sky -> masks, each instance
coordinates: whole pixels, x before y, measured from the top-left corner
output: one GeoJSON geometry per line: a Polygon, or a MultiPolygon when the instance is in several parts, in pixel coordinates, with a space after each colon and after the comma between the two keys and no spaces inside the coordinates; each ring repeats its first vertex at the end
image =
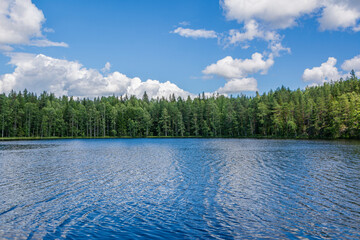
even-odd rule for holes
{"type": "Polygon", "coordinates": [[[182,97],[195,96],[203,92],[210,95],[216,93],[231,95],[243,94],[252,95],[257,91],[261,94],[282,86],[294,89],[317,85],[347,77],[352,69],[360,76],[360,1],[354,0],[180,0],[176,1],[154,0],[75,0],[0,0],[0,92],[20,91],[26,89],[38,93],[45,91],[54,93],[58,96],[66,95],[80,97],[91,97],[113,95],[134,95],[141,98],[145,90],[150,97],[167,97],[171,94],[182,97]]]}

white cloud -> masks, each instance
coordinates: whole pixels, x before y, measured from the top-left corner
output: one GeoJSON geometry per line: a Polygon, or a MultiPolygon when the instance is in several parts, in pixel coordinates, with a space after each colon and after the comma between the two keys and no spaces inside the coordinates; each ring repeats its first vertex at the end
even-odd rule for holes
{"type": "Polygon", "coordinates": [[[245,91],[257,91],[257,83],[256,79],[252,78],[244,78],[240,79],[233,79],[229,81],[222,87],[217,90],[218,93],[222,94],[226,94],[237,93],[245,91]]]}
{"type": "Polygon", "coordinates": [[[329,57],[327,62],[322,63],[320,67],[316,67],[309,69],[309,68],[305,70],[302,77],[304,81],[311,83],[310,86],[316,85],[320,85],[326,82],[333,81],[337,81],[341,79],[341,78],[345,79],[350,76],[350,70],[354,70],[356,75],[360,77],[360,54],[351,59],[345,60],[341,67],[345,71],[341,71],[336,67],[337,61],[334,57],[329,57]]]}
{"type": "Polygon", "coordinates": [[[259,24],[254,20],[250,20],[244,24],[244,31],[242,32],[235,30],[234,29],[229,31],[229,35],[228,40],[230,44],[235,44],[243,42],[250,41],[256,38],[265,39],[263,40],[270,41],[275,41],[280,39],[280,35],[273,31],[266,31],[259,29],[259,24]]]}
{"type": "Polygon", "coordinates": [[[202,72],[207,75],[216,75],[222,77],[226,79],[236,79],[245,77],[250,74],[256,73],[260,71],[262,74],[266,74],[269,68],[274,64],[274,61],[271,57],[266,60],[263,59],[263,55],[259,53],[254,53],[250,59],[233,59],[230,55],[220,60],[215,63],[208,66],[202,72]]]}
{"type": "Polygon", "coordinates": [[[244,31],[241,32],[233,29],[229,31],[229,36],[225,38],[226,45],[234,44],[235,45],[239,43],[242,44],[242,48],[249,48],[248,41],[251,41],[255,39],[261,39],[269,42],[269,48],[274,56],[279,56],[281,52],[286,51],[284,52],[290,53],[290,48],[283,47],[281,42],[283,38],[279,34],[274,31],[269,30],[261,29],[258,23],[254,20],[250,20],[244,24],[244,31]]]}
{"type": "Polygon", "coordinates": [[[360,25],[358,22],[360,18],[360,0],[274,0],[222,0],[222,6],[225,11],[226,17],[231,20],[236,20],[240,23],[246,23],[252,20],[260,21],[263,26],[270,29],[284,29],[296,25],[296,21],[305,15],[316,16],[321,15],[318,19],[321,30],[336,30],[348,28],[352,28],[355,32],[360,30],[360,25]]]}
{"type": "Polygon", "coordinates": [[[236,20],[244,26],[242,31],[235,29],[230,30],[228,34],[218,34],[214,31],[210,31],[202,29],[197,30],[180,27],[171,32],[185,37],[200,38],[221,38],[220,42],[225,43],[225,46],[241,44],[244,49],[249,47],[248,42],[256,39],[260,39],[269,42],[269,48],[272,52],[274,56],[279,56],[281,51],[290,52],[289,48],[282,46],[282,37],[277,31],[280,29],[285,29],[297,25],[297,21],[306,15],[317,18],[320,30],[341,30],[349,28],[356,32],[360,30],[360,0],[262,0],[220,0],[221,5],[225,12],[226,17],[230,20],[236,20]]]}
{"type": "Polygon", "coordinates": [[[273,56],[278,57],[282,51],[283,52],[291,53],[291,49],[283,46],[281,42],[271,42],[269,45],[269,47],[273,56]]]}
{"type": "Polygon", "coordinates": [[[196,38],[194,39],[201,38],[217,38],[217,35],[215,31],[211,30],[200,29],[194,30],[194,29],[178,27],[173,31],[171,33],[179,34],[181,36],[189,38],[196,38]]]}
{"type": "Polygon", "coordinates": [[[42,25],[45,21],[45,18],[42,11],[37,8],[30,0],[0,0],[0,44],[2,47],[17,44],[27,45],[44,46],[68,46],[64,43],[55,43],[48,40],[43,36],[41,29],[42,25]]]}
{"type": "Polygon", "coordinates": [[[360,30],[360,25],[353,28],[354,33],[355,32],[359,32],[360,30]]]}
{"type": "Polygon", "coordinates": [[[3,51],[8,52],[13,50],[13,48],[11,46],[7,45],[1,45],[0,43],[0,51],[3,51]]]}
{"type": "Polygon", "coordinates": [[[110,62],[106,62],[105,66],[103,66],[105,67],[100,70],[103,72],[108,72],[110,70],[111,66],[110,62]]]}
{"type": "Polygon", "coordinates": [[[143,81],[139,78],[130,78],[125,75],[118,72],[112,72],[105,76],[101,74],[98,70],[85,68],[78,62],[52,58],[41,54],[37,55],[20,53],[14,53],[9,55],[11,59],[9,63],[15,66],[14,72],[0,76],[0,92],[8,92],[13,89],[18,91],[26,88],[30,91],[39,93],[45,90],[53,93],[58,96],[65,95],[81,97],[92,97],[116,94],[117,95],[134,95],[141,98],[145,90],[150,97],[167,97],[171,94],[185,98],[189,95],[193,96],[192,94],[181,89],[174,84],[169,82],[161,83],[156,80],[151,80],[143,81]]]}
{"type": "Polygon", "coordinates": [[[360,5],[358,1],[341,0],[343,1],[326,1],[324,9],[322,15],[319,19],[320,27],[321,30],[333,30],[344,29],[350,27],[352,27],[355,32],[359,26],[357,26],[357,22],[360,18],[360,5]]]}
{"type": "Polygon", "coordinates": [[[343,70],[348,71],[354,70],[355,71],[360,71],[360,55],[358,55],[351,59],[344,61],[344,62],[341,67],[343,70]]]}
{"type": "Polygon", "coordinates": [[[53,42],[46,39],[36,39],[38,40],[33,40],[28,44],[32,46],[45,47],[68,47],[68,44],[67,44],[63,42],[53,42]]]}
{"type": "Polygon", "coordinates": [[[323,83],[331,81],[331,80],[336,81],[340,79],[342,77],[339,72],[336,66],[337,61],[334,57],[329,57],[327,61],[328,62],[322,63],[320,67],[315,67],[310,69],[306,69],[304,72],[302,77],[304,81],[309,82],[311,82],[315,84],[323,84],[323,83]]]}
{"type": "Polygon", "coordinates": [[[55,30],[51,28],[46,28],[46,27],[42,30],[45,32],[50,33],[54,33],[55,31],[55,30]]]}
{"type": "Polygon", "coordinates": [[[43,13],[29,0],[21,0],[17,1],[7,0],[2,0],[0,3],[0,44],[19,44],[28,43],[31,37],[41,37],[41,28],[42,24],[45,20],[43,13]]]}
{"type": "Polygon", "coordinates": [[[272,56],[265,60],[263,59],[263,55],[259,53],[254,53],[250,59],[233,59],[230,55],[220,60],[215,63],[208,66],[202,72],[207,75],[216,75],[224,78],[228,81],[224,87],[218,89],[218,93],[237,93],[241,91],[257,91],[257,81],[253,78],[247,78],[248,75],[253,74],[260,72],[260,74],[266,74],[268,70],[274,63],[272,56]]]}
{"type": "Polygon", "coordinates": [[[359,77],[360,77],[360,55],[358,55],[351,59],[344,61],[344,62],[341,67],[344,70],[348,73],[353,70],[354,70],[356,75],[359,77]]]}
{"type": "Polygon", "coordinates": [[[270,27],[276,29],[283,29],[295,25],[295,20],[301,16],[312,12],[318,7],[319,1],[317,0],[246,0],[222,0],[222,5],[225,11],[227,18],[231,20],[236,20],[240,23],[246,22],[250,20],[258,20],[264,23],[270,27]]]}

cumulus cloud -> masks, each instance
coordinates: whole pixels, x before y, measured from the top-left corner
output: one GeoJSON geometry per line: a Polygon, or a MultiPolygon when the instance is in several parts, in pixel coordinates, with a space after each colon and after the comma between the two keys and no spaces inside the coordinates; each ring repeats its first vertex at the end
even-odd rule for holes
{"type": "Polygon", "coordinates": [[[84,67],[79,63],[75,61],[69,61],[61,59],[52,58],[41,54],[37,55],[20,53],[14,53],[9,55],[11,59],[9,63],[15,66],[14,72],[0,76],[0,92],[8,92],[13,89],[18,91],[26,88],[30,91],[39,93],[45,90],[53,93],[58,96],[65,95],[81,97],[92,97],[116,94],[117,95],[134,95],[141,98],[145,90],[149,97],[155,98],[158,97],[167,97],[171,94],[185,98],[192,94],[181,89],[176,85],[169,82],[161,83],[156,80],[152,80],[142,81],[139,77],[131,78],[117,71],[110,73],[105,76],[95,69],[89,69],[84,67]]]}
{"type": "Polygon", "coordinates": [[[208,66],[202,72],[207,75],[215,75],[229,79],[243,78],[250,74],[256,73],[260,71],[262,74],[266,74],[269,68],[274,64],[274,61],[271,57],[266,60],[263,59],[263,55],[259,53],[254,53],[250,59],[233,59],[230,55],[220,60],[215,63],[208,66]]]}
{"type": "Polygon", "coordinates": [[[273,31],[267,31],[260,29],[259,28],[259,24],[254,20],[250,20],[244,24],[244,31],[240,32],[239,30],[234,30],[234,29],[229,31],[229,35],[228,40],[230,44],[235,44],[248,41],[257,38],[263,39],[267,41],[276,41],[280,39],[280,35],[273,31]]]}
{"type": "Polygon", "coordinates": [[[309,69],[310,68],[306,69],[305,70],[302,77],[304,81],[308,82],[312,82],[314,84],[323,84],[323,83],[331,81],[331,80],[336,81],[340,79],[342,77],[339,72],[336,66],[337,61],[334,57],[329,57],[327,61],[328,62],[322,63],[320,67],[316,67],[309,69]]]}
{"type": "Polygon", "coordinates": [[[3,50],[7,46],[11,45],[20,44],[24,45],[47,46],[58,46],[65,47],[68,45],[64,43],[58,43],[49,41],[43,36],[42,31],[42,24],[46,21],[43,12],[36,7],[30,0],[0,0],[0,46],[3,50]]]}
{"type": "Polygon", "coordinates": [[[344,61],[344,62],[341,66],[342,69],[348,72],[351,72],[349,71],[353,70],[355,71],[357,76],[360,76],[360,55],[358,55],[351,59],[344,61]]]}
{"type": "Polygon", "coordinates": [[[224,87],[218,89],[218,93],[236,93],[242,91],[255,91],[257,88],[257,81],[253,78],[247,78],[248,75],[253,74],[260,72],[260,74],[266,74],[268,70],[274,63],[272,56],[265,60],[263,59],[263,55],[259,53],[254,53],[250,59],[233,59],[230,55],[206,67],[202,72],[206,75],[216,75],[224,78],[228,81],[224,87]]]}
{"type": "Polygon", "coordinates": [[[354,70],[356,75],[360,77],[360,55],[359,55],[345,61],[341,66],[342,71],[336,67],[337,59],[333,57],[328,58],[327,62],[322,63],[320,67],[314,67],[310,69],[305,69],[302,78],[304,81],[312,83],[311,85],[320,85],[326,82],[333,81],[337,81],[341,78],[345,79],[350,76],[350,70],[354,70]]]}
{"type": "Polygon", "coordinates": [[[245,23],[254,20],[260,21],[265,27],[272,29],[284,29],[296,25],[296,21],[305,15],[311,14],[318,17],[318,11],[320,16],[318,19],[321,30],[337,30],[351,27],[355,31],[360,31],[360,26],[358,22],[360,18],[360,1],[356,0],[294,0],[290,1],[286,0],[222,0],[222,6],[225,11],[226,17],[231,20],[236,20],[240,23],[245,23]]]}
{"type": "Polygon", "coordinates": [[[279,56],[281,52],[285,52],[290,53],[290,49],[283,46],[281,42],[283,38],[277,32],[270,30],[265,29],[260,27],[258,23],[254,20],[250,20],[244,24],[243,31],[241,31],[234,29],[230,30],[228,35],[225,39],[226,46],[230,45],[234,45],[241,44],[243,48],[249,48],[248,42],[257,39],[261,39],[269,42],[269,48],[274,56],[279,56]]]}
{"type": "Polygon", "coordinates": [[[342,67],[343,70],[349,71],[353,70],[358,71],[360,71],[360,55],[358,55],[351,59],[344,61],[344,62],[341,67],[342,67]]]}
{"type": "Polygon", "coordinates": [[[245,91],[257,91],[257,83],[256,79],[252,78],[243,78],[241,79],[233,79],[227,82],[224,86],[219,88],[217,91],[218,93],[222,94],[226,94],[237,93],[245,91]]]}
{"type": "Polygon", "coordinates": [[[194,30],[194,29],[178,27],[173,31],[171,33],[179,34],[181,36],[189,38],[196,38],[194,39],[201,38],[217,38],[217,35],[215,31],[211,30],[200,29],[194,30]]]}
{"type": "Polygon", "coordinates": [[[360,18],[360,2],[357,0],[343,0],[341,1],[327,1],[324,6],[324,9],[322,15],[319,19],[320,27],[321,30],[334,30],[343,29],[347,28],[352,27],[354,31],[358,31],[359,26],[357,23],[360,18]]]}
{"type": "Polygon", "coordinates": [[[43,13],[29,0],[21,0],[17,1],[7,0],[2,0],[0,4],[0,44],[17,44],[28,43],[31,37],[41,37],[41,28],[42,24],[45,20],[43,13]]]}
{"type": "Polygon", "coordinates": [[[291,53],[291,49],[283,46],[281,42],[273,41],[275,42],[271,42],[269,45],[270,51],[271,49],[271,54],[276,57],[278,57],[279,56],[281,52],[291,53]]]}
{"type": "Polygon", "coordinates": [[[267,25],[271,28],[276,29],[283,29],[295,25],[295,20],[301,16],[313,12],[319,5],[318,0],[247,0],[222,0],[222,6],[225,11],[227,18],[231,20],[236,20],[240,23],[246,22],[252,20],[258,20],[267,25]]]}

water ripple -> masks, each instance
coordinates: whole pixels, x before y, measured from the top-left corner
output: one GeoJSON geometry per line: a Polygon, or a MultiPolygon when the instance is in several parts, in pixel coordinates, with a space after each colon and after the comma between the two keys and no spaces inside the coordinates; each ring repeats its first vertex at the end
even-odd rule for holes
{"type": "Polygon", "coordinates": [[[0,239],[110,239],[114,238],[129,239],[262,239],[269,238],[292,239],[296,238],[309,239],[360,239],[360,181],[360,146],[358,142],[336,141],[251,140],[223,139],[135,139],[113,140],[83,140],[8,142],[0,143],[0,239]]]}

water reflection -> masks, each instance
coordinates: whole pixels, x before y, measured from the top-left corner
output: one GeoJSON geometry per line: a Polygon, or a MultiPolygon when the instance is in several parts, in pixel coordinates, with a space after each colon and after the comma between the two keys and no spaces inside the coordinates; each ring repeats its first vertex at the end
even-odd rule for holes
{"type": "Polygon", "coordinates": [[[228,238],[347,238],[351,239],[360,237],[360,207],[358,199],[360,192],[360,150],[358,142],[337,141],[333,142],[319,141],[263,140],[214,139],[113,139],[109,140],[81,140],[10,142],[0,144],[0,238],[44,239],[135,238],[228,238]]]}
{"type": "Polygon", "coordinates": [[[29,144],[21,143],[23,144],[2,143],[4,144],[0,144],[0,151],[18,150],[27,150],[36,149],[47,148],[57,146],[54,144],[35,144],[27,143],[29,144]]]}

